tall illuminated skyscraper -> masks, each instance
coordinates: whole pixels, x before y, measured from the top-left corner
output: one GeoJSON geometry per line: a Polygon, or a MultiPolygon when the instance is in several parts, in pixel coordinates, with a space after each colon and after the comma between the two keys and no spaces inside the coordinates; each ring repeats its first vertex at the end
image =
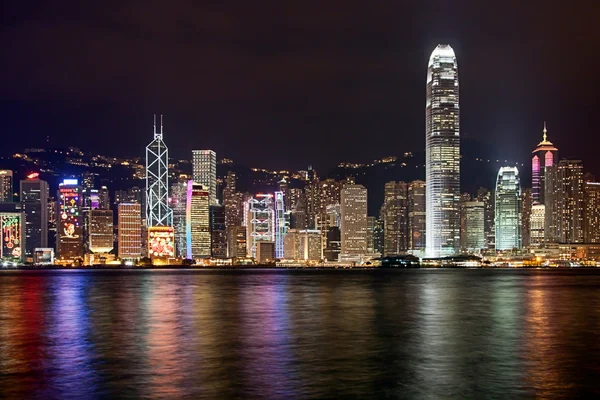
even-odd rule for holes
{"type": "Polygon", "coordinates": [[[83,223],[81,205],[82,207],[82,191],[77,179],[65,179],[59,185],[58,197],[59,201],[58,217],[57,252],[61,260],[65,262],[74,261],[83,256],[83,223]]]}
{"type": "Polygon", "coordinates": [[[496,249],[501,251],[505,250],[520,249],[522,246],[522,235],[521,231],[522,227],[521,218],[522,197],[519,173],[517,167],[501,167],[498,173],[495,196],[495,225],[496,233],[495,237],[496,249]]]}
{"type": "Polygon", "coordinates": [[[367,190],[363,185],[348,184],[343,187],[341,194],[341,247],[340,260],[353,260],[351,259],[360,260],[367,252],[368,245],[367,230],[367,190]]]}
{"type": "Polygon", "coordinates": [[[540,204],[545,204],[545,177],[546,167],[551,167],[557,163],[557,156],[558,150],[551,142],[547,140],[547,133],[546,124],[544,121],[543,139],[533,152],[532,161],[532,201],[533,205],[540,204]]]}
{"type": "Polygon", "coordinates": [[[156,126],[156,116],[154,120],[154,139],[146,148],[146,222],[148,227],[163,226],[172,227],[172,211],[169,206],[168,195],[169,182],[168,173],[168,149],[163,140],[163,134],[162,115],[161,122],[160,133],[157,133],[156,126]]]}
{"type": "Polygon", "coordinates": [[[140,259],[142,250],[141,247],[142,240],[141,219],[141,205],[138,203],[133,203],[121,202],[118,206],[118,256],[122,259],[140,259]]]}
{"type": "Polygon", "coordinates": [[[212,150],[193,150],[193,178],[194,182],[198,183],[208,188],[210,201],[210,204],[216,204],[217,185],[216,182],[216,167],[217,163],[216,158],[216,153],[212,150]]]}
{"type": "Polygon", "coordinates": [[[458,253],[460,249],[460,147],[459,124],[459,86],[457,62],[453,49],[448,45],[439,44],[432,53],[428,65],[426,93],[426,251],[428,257],[438,257],[458,253]]]}
{"type": "Polygon", "coordinates": [[[186,208],[186,230],[187,258],[192,259],[211,257],[210,209],[209,204],[209,192],[204,186],[193,181],[189,181],[188,186],[186,208]]]}
{"type": "Polygon", "coordinates": [[[426,183],[423,181],[414,181],[408,184],[408,209],[409,239],[409,249],[414,250],[421,251],[425,249],[426,227],[426,216],[425,191],[426,183]]]}
{"type": "Polygon", "coordinates": [[[405,253],[408,249],[409,240],[408,235],[408,205],[407,201],[408,193],[408,185],[404,182],[397,182],[393,181],[385,184],[384,195],[383,215],[384,225],[384,256],[391,256],[405,253]]]}
{"type": "Polygon", "coordinates": [[[25,226],[24,228],[25,242],[24,250],[26,257],[33,257],[36,248],[44,248],[48,247],[48,202],[49,190],[47,182],[38,179],[38,174],[30,174],[27,180],[20,181],[20,193],[22,209],[25,215],[25,226]]]}

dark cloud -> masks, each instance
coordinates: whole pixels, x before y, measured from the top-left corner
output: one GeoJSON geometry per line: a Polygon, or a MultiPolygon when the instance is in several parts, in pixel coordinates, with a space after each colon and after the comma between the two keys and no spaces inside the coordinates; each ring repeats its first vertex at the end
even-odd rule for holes
{"type": "Polygon", "coordinates": [[[526,158],[539,139],[542,120],[549,120],[550,137],[565,155],[582,157],[590,167],[600,168],[591,146],[583,146],[585,136],[595,131],[598,52],[598,1],[576,1],[573,5],[544,1],[443,1],[415,2],[365,1],[327,2],[311,0],[300,2],[262,1],[125,1],[16,3],[5,6],[0,34],[3,60],[0,64],[0,103],[7,148],[15,149],[41,142],[48,134],[57,145],[72,144],[110,154],[138,156],[151,136],[151,114],[164,113],[167,142],[174,157],[189,157],[190,148],[213,148],[220,154],[250,165],[296,168],[311,164],[324,168],[341,160],[364,161],[385,155],[420,150],[424,144],[424,80],[429,53],[438,42],[448,42],[455,48],[459,62],[463,134],[495,145],[500,158],[526,158]]]}

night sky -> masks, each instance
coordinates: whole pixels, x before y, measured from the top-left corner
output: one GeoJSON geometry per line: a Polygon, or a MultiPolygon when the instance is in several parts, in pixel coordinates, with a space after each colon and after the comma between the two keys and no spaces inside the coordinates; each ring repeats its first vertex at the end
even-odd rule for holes
{"type": "Polygon", "coordinates": [[[165,114],[165,140],[175,158],[191,158],[190,149],[213,148],[219,157],[228,157],[250,166],[298,169],[311,164],[320,170],[344,161],[365,162],[378,157],[424,150],[425,82],[428,57],[438,43],[449,43],[457,53],[459,68],[462,135],[494,146],[498,157],[527,162],[530,152],[540,140],[543,121],[548,120],[549,138],[559,148],[561,156],[582,158],[588,170],[600,174],[600,162],[595,155],[600,142],[597,125],[600,85],[600,0],[566,2],[527,0],[485,1],[374,1],[143,1],[123,0],[115,1],[5,2],[1,14],[0,107],[3,154],[27,147],[44,147],[48,135],[51,147],[73,145],[107,155],[126,156],[144,155],[144,147],[152,138],[152,113],[165,114]]]}

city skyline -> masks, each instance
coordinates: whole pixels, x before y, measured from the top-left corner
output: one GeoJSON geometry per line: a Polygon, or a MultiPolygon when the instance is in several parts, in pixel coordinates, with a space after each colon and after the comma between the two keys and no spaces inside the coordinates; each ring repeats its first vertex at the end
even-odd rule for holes
{"type": "Polygon", "coordinates": [[[1,115],[5,131],[12,132],[4,148],[11,153],[32,143],[57,147],[72,145],[118,156],[137,154],[137,143],[145,140],[152,112],[166,115],[173,157],[184,158],[189,148],[209,148],[249,166],[298,169],[312,163],[318,171],[332,167],[331,148],[344,156],[338,158],[362,163],[380,157],[384,148],[402,148],[409,152],[421,147],[418,133],[423,131],[422,67],[436,43],[450,43],[461,63],[461,104],[466,116],[461,123],[464,138],[473,138],[497,149],[496,159],[510,154],[523,161],[530,151],[523,143],[539,142],[540,122],[548,119],[552,142],[560,143],[563,154],[583,158],[594,171],[600,167],[592,153],[597,138],[579,152],[576,142],[568,140],[573,135],[583,138],[596,126],[592,95],[598,84],[588,63],[594,64],[600,56],[588,51],[600,38],[591,17],[595,12],[592,1],[580,2],[566,21],[561,6],[534,0],[518,6],[519,13],[512,12],[515,1],[472,7],[476,2],[379,5],[348,3],[343,10],[309,1],[302,8],[289,4],[258,16],[257,25],[247,20],[248,6],[232,11],[217,5],[215,12],[224,19],[212,20],[212,13],[191,8],[147,6],[144,17],[125,12],[132,6],[127,0],[108,10],[96,4],[83,13],[81,4],[73,4],[68,13],[46,4],[34,10],[14,2],[2,13],[8,27],[1,38],[7,61],[0,69],[8,78],[0,89],[1,115]],[[258,159],[261,148],[255,136],[265,137],[270,157],[258,159]],[[191,30],[184,37],[176,28],[179,20],[188,21],[191,30]],[[164,40],[152,45],[137,38],[164,36],[164,40]],[[397,24],[397,18],[408,18],[415,23],[397,24]],[[41,58],[45,60],[43,68],[33,68],[41,58]],[[81,17],[79,25],[68,23],[81,17]],[[84,31],[74,35],[75,26],[84,31]],[[297,151],[287,152],[291,143],[297,151]],[[318,11],[322,18],[313,20],[318,11]],[[297,140],[280,140],[281,136],[297,140]]]}

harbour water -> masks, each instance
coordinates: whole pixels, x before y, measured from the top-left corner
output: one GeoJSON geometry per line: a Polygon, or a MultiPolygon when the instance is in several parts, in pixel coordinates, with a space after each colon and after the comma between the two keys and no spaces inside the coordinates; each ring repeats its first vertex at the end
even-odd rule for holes
{"type": "Polygon", "coordinates": [[[450,270],[234,270],[156,270],[0,271],[0,398],[254,398],[277,399],[314,398],[568,398],[598,395],[600,376],[600,271],[592,270],[450,270]]]}

